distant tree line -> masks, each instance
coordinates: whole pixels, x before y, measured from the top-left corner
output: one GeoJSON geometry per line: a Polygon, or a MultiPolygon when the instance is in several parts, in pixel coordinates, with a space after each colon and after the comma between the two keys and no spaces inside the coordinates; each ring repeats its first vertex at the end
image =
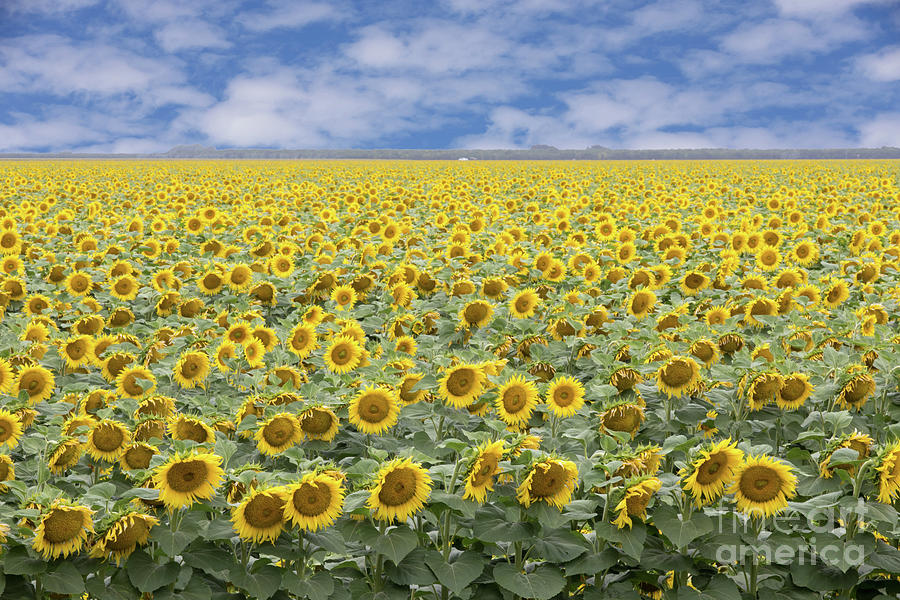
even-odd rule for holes
{"type": "Polygon", "coordinates": [[[725,159],[743,160],[782,159],[900,159],[900,147],[818,149],[732,149],[718,148],[696,149],[613,149],[596,145],[585,149],[560,149],[546,145],[535,145],[528,149],[459,149],[437,150],[402,149],[308,149],[288,150],[247,148],[217,149],[196,145],[176,146],[165,153],[143,154],[49,153],[0,153],[0,159],[29,158],[58,159],[73,158],[96,159],[111,158],[130,159],[367,159],[414,160],[696,160],[725,159]]]}

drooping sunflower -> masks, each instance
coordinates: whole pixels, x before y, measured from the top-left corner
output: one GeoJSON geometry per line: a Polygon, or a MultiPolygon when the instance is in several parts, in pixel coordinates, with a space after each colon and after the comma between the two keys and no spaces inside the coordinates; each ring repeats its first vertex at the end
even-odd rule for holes
{"type": "Polygon", "coordinates": [[[672,356],[657,371],[657,387],[669,396],[680,397],[685,394],[691,394],[697,387],[700,382],[700,368],[692,358],[681,356],[672,356]]]}
{"type": "Polygon", "coordinates": [[[10,412],[0,407],[0,447],[5,447],[9,449],[15,448],[18,444],[19,440],[23,433],[22,423],[17,414],[10,412]]]}
{"type": "Polygon", "coordinates": [[[122,470],[128,471],[149,468],[152,457],[157,454],[156,448],[148,444],[141,442],[134,442],[126,446],[124,450],[119,457],[119,463],[122,470]]]}
{"type": "Polygon", "coordinates": [[[846,448],[853,450],[857,452],[857,459],[861,460],[869,457],[873,441],[871,437],[858,431],[852,433],[843,435],[828,444],[819,463],[819,472],[821,477],[825,479],[831,478],[834,474],[834,470],[838,469],[846,472],[852,476],[856,474],[856,466],[848,463],[832,464],[831,461],[832,456],[836,450],[846,448]]]}
{"type": "Polygon", "coordinates": [[[736,468],[740,465],[743,459],[743,452],[737,448],[737,443],[728,439],[716,443],[708,444],[700,449],[693,462],[679,472],[682,479],[682,487],[692,495],[697,506],[699,507],[713,503],[724,494],[726,488],[734,480],[736,468]]]}
{"type": "Polygon", "coordinates": [[[719,360],[719,350],[717,344],[711,340],[704,338],[696,341],[691,345],[689,350],[690,354],[700,360],[708,367],[709,367],[719,360]]]}
{"type": "Polygon", "coordinates": [[[485,379],[485,374],[476,364],[462,363],[447,370],[440,381],[440,393],[442,398],[452,406],[456,408],[463,408],[469,406],[481,395],[485,379]]]}
{"type": "Polygon", "coordinates": [[[78,439],[70,438],[65,438],[51,451],[47,461],[51,472],[56,475],[61,474],[67,469],[77,464],[83,452],[83,445],[78,439]]]}
{"type": "Polygon", "coordinates": [[[46,559],[53,559],[61,557],[67,557],[80,551],[87,539],[89,533],[93,533],[93,524],[92,520],[93,512],[90,508],[70,503],[63,500],[55,500],[42,518],[35,532],[35,536],[32,542],[32,548],[40,553],[46,559]]]}
{"type": "Polygon", "coordinates": [[[139,400],[148,396],[156,389],[156,381],[155,377],[151,371],[143,366],[122,368],[115,379],[116,383],[116,390],[119,396],[126,398],[131,398],[139,400]]]}
{"type": "Polygon", "coordinates": [[[11,364],[7,360],[0,358],[0,394],[5,394],[10,392],[13,388],[15,380],[11,364]]]}
{"type": "Polygon", "coordinates": [[[539,394],[537,387],[534,382],[526,380],[523,375],[511,377],[498,389],[495,407],[501,419],[510,426],[519,427],[529,420],[534,409],[538,402],[539,394]]]}
{"type": "Polygon", "coordinates": [[[782,385],[776,396],[776,404],[784,410],[796,410],[803,405],[805,401],[809,398],[813,390],[813,386],[809,381],[808,375],[801,373],[793,373],[784,377],[782,385]]]}
{"type": "Polygon", "coordinates": [[[17,395],[23,391],[27,393],[29,406],[31,406],[48,399],[52,396],[55,383],[55,379],[51,371],[41,366],[25,366],[20,369],[17,375],[14,391],[17,395]]]}
{"type": "Polygon", "coordinates": [[[256,489],[247,494],[238,505],[232,509],[231,520],[235,531],[241,539],[247,540],[257,543],[268,541],[273,542],[277,539],[283,529],[286,500],[284,488],[273,488],[269,489],[256,489]]]}
{"type": "Polygon", "coordinates": [[[627,482],[623,496],[616,506],[617,516],[613,522],[619,529],[632,528],[633,518],[646,519],[647,507],[654,494],[661,489],[661,483],[659,479],[653,476],[642,476],[627,482]]]}
{"type": "Polygon", "coordinates": [[[348,373],[359,366],[362,357],[363,351],[359,344],[352,338],[348,336],[337,336],[333,340],[324,354],[324,360],[327,367],[330,371],[339,374],[343,374],[348,373]]]}
{"type": "Polygon", "coordinates": [[[583,384],[574,378],[566,376],[562,376],[554,379],[550,384],[546,393],[546,401],[554,415],[560,418],[570,417],[576,413],[584,404],[584,394],[585,392],[583,384]]]}
{"type": "Polygon", "coordinates": [[[95,460],[101,460],[112,463],[118,459],[125,449],[130,440],[131,433],[122,423],[108,418],[95,423],[88,433],[87,446],[88,453],[95,460]]]}
{"type": "Polygon", "coordinates": [[[896,497],[900,496],[900,440],[884,447],[879,453],[876,461],[876,465],[878,490],[878,501],[887,504],[891,504],[896,497]]]}
{"type": "Polygon", "coordinates": [[[489,323],[492,317],[494,309],[490,303],[482,300],[474,300],[466,304],[459,312],[458,316],[462,327],[466,329],[477,327],[483,327],[489,323]]]}
{"type": "Polygon", "coordinates": [[[391,389],[382,387],[367,386],[361,390],[351,401],[348,408],[350,423],[357,427],[362,433],[379,435],[396,424],[400,411],[400,407],[395,391],[391,389]]]}
{"type": "Polygon", "coordinates": [[[634,292],[628,299],[626,305],[627,313],[635,317],[640,320],[647,316],[653,309],[656,303],[657,299],[656,295],[652,291],[645,289],[634,292]]]}
{"type": "Polygon", "coordinates": [[[91,362],[93,358],[93,342],[92,337],[85,335],[71,337],[60,345],[60,353],[70,369],[76,369],[91,362]]]}
{"type": "Polygon", "coordinates": [[[636,384],[640,383],[643,379],[642,375],[636,370],[626,365],[615,370],[610,376],[609,383],[617,389],[620,394],[633,389],[636,384]]]}
{"type": "Polygon", "coordinates": [[[252,286],[253,280],[253,270],[246,264],[240,263],[233,266],[227,274],[225,278],[225,283],[235,292],[240,292],[252,286]]]}
{"type": "Polygon", "coordinates": [[[215,434],[211,427],[202,420],[198,418],[185,415],[179,415],[169,420],[168,431],[172,439],[185,441],[188,440],[200,443],[211,443],[215,441],[215,434]]]}
{"type": "Polygon", "coordinates": [[[138,511],[131,511],[119,517],[104,531],[100,533],[91,550],[90,557],[97,558],[111,559],[118,565],[132,553],[137,547],[146,545],[151,531],[154,526],[159,524],[159,520],[155,517],[138,511]]]}
{"type": "MultiPolygon", "coordinates": [[[[5,454],[0,454],[0,492],[6,492],[9,488],[4,482],[12,481],[15,480],[15,466],[11,458],[5,454]]],[[[3,540],[0,540],[1,544],[3,540]]]]}
{"type": "Polygon", "coordinates": [[[784,379],[782,375],[776,372],[765,372],[763,373],[749,374],[749,384],[746,390],[745,397],[747,399],[750,409],[755,411],[760,410],[770,403],[775,400],[784,383],[784,379]]]}
{"type": "Polygon", "coordinates": [[[644,409],[642,403],[625,400],[619,400],[608,406],[600,413],[601,429],[620,432],[624,432],[630,434],[633,440],[645,418],[644,413],[644,409]]]}
{"type": "Polygon", "coordinates": [[[300,442],[303,436],[300,423],[297,417],[291,413],[284,412],[275,415],[269,419],[261,423],[255,435],[258,450],[263,453],[272,456],[279,454],[288,448],[300,442]]]}
{"type": "Polygon", "coordinates": [[[298,417],[302,434],[310,439],[330,442],[339,431],[339,420],[337,416],[331,409],[321,406],[309,408],[299,415],[298,417]]]}
{"type": "Polygon", "coordinates": [[[575,488],[578,482],[578,472],[575,463],[571,461],[553,458],[547,458],[533,464],[527,475],[517,490],[517,500],[526,507],[530,506],[533,502],[543,501],[561,510],[570,501],[575,488]]]}
{"type": "Polygon", "coordinates": [[[405,522],[408,518],[423,508],[430,495],[432,480],[426,469],[420,464],[408,458],[404,459],[397,458],[383,465],[376,476],[366,505],[372,510],[372,515],[376,520],[405,522]]]}
{"type": "Polygon", "coordinates": [[[859,373],[849,378],[843,385],[838,395],[838,402],[842,408],[846,409],[855,408],[858,412],[875,392],[876,384],[873,377],[867,373],[859,373]]]}
{"type": "Polygon", "coordinates": [[[735,469],[735,478],[727,492],[734,494],[738,510],[754,517],[767,517],[780,513],[787,505],[788,500],[794,497],[796,493],[797,478],[792,471],[792,467],[776,459],[766,455],[755,455],[747,458],[735,469]]]}
{"type": "Polygon", "coordinates": [[[501,440],[480,445],[465,481],[464,499],[472,499],[480,503],[485,501],[487,493],[493,490],[494,479],[499,470],[499,463],[503,456],[504,444],[501,440]]]}
{"type": "Polygon", "coordinates": [[[303,476],[299,482],[284,487],[286,501],[284,513],[285,521],[290,523],[294,526],[307,531],[316,531],[330,526],[342,514],[345,490],[339,477],[326,473],[309,473],[303,476]]]}
{"type": "Polygon", "coordinates": [[[521,319],[529,318],[535,314],[535,312],[541,301],[540,297],[534,288],[527,288],[518,292],[511,300],[509,306],[509,312],[513,317],[521,319]]]}
{"type": "Polygon", "coordinates": [[[205,352],[195,351],[190,351],[181,355],[173,370],[173,376],[175,381],[184,388],[192,388],[196,386],[203,387],[203,383],[210,371],[209,358],[205,352]]]}
{"type": "Polygon", "coordinates": [[[221,484],[225,473],[221,467],[222,457],[208,452],[195,452],[189,454],[175,455],[155,469],[153,476],[153,484],[159,490],[159,499],[171,510],[191,505],[199,500],[210,499],[221,484]]]}

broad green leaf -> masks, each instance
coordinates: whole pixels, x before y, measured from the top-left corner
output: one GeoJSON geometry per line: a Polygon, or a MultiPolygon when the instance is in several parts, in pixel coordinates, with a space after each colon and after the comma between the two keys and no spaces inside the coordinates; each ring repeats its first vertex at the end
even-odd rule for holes
{"type": "Polygon", "coordinates": [[[378,537],[372,546],[376,553],[386,556],[396,564],[397,564],[418,545],[418,538],[415,532],[405,525],[392,528],[378,537]]]}
{"type": "Polygon", "coordinates": [[[263,566],[250,572],[246,572],[242,567],[237,566],[231,570],[231,582],[235,585],[243,590],[252,598],[259,600],[266,600],[272,596],[280,587],[282,580],[282,569],[271,565],[263,565],[263,566]]]}
{"type": "Polygon", "coordinates": [[[47,573],[41,576],[41,581],[43,586],[47,591],[58,594],[67,595],[78,595],[83,594],[85,590],[84,581],[81,575],[71,562],[62,562],[51,565],[47,573]]]}
{"type": "Polygon", "coordinates": [[[482,574],[485,564],[483,556],[475,552],[465,551],[447,561],[440,552],[430,552],[425,559],[426,564],[431,568],[441,585],[449,589],[459,596],[468,585],[482,574]]]}
{"type": "Polygon", "coordinates": [[[493,572],[494,579],[500,586],[524,598],[539,600],[548,600],[561,592],[565,585],[566,581],[559,569],[553,566],[540,566],[528,573],[522,571],[514,565],[505,562],[495,565],[493,572]]]}
{"type": "Polygon", "coordinates": [[[671,542],[678,549],[686,548],[693,540],[712,531],[714,527],[713,519],[700,512],[692,513],[687,521],[680,520],[680,515],[668,506],[659,506],[653,513],[653,523],[671,542]]]}
{"type": "Polygon", "coordinates": [[[154,561],[146,552],[138,551],[130,556],[126,564],[127,571],[130,582],[141,592],[153,592],[158,589],[174,582],[177,578],[181,567],[176,562],[168,562],[161,564],[154,561]]]}

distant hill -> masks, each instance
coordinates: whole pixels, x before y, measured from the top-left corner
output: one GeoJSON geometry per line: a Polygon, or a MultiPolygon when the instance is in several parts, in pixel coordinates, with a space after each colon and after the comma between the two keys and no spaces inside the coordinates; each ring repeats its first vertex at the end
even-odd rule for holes
{"type": "Polygon", "coordinates": [[[900,159],[900,147],[832,149],[660,149],[652,150],[630,149],[613,149],[600,146],[592,146],[586,149],[560,149],[546,145],[535,145],[528,149],[458,149],[436,150],[401,149],[273,149],[241,148],[219,149],[194,144],[177,146],[164,153],[140,154],[56,153],[0,153],[0,159],[261,159],[382,159],[405,160],[689,160],[732,159],[739,160],[790,159],[900,159]]]}

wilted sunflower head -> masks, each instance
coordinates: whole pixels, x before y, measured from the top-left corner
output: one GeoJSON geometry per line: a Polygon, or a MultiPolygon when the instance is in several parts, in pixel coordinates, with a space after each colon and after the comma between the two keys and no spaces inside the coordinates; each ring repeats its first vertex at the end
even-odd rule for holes
{"type": "Polygon", "coordinates": [[[561,510],[570,500],[578,480],[577,466],[572,461],[552,458],[548,458],[534,464],[525,479],[517,490],[517,500],[526,507],[537,501],[543,501],[561,510]]]}
{"type": "Polygon", "coordinates": [[[93,532],[92,510],[87,507],[75,505],[61,500],[56,500],[42,517],[36,530],[32,547],[47,559],[53,559],[77,553],[83,546],[89,533],[93,532]]]}

